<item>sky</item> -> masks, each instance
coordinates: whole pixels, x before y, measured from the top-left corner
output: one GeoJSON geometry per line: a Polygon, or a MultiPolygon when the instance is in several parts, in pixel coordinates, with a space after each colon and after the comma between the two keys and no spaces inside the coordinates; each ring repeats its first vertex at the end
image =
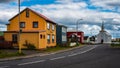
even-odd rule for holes
{"type": "MultiPolygon", "coordinates": [[[[105,30],[110,33],[113,37],[118,37],[120,38],[120,5],[120,0],[21,0],[21,8],[20,6],[21,11],[27,7],[35,11],[44,15],[52,20],[57,23],[60,24],[64,25],[68,27],[68,31],[72,31],[75,30],[76,26],[77,21],[78,23],[79,28],[78,30],[82,31],[86,34],[84,35],[97,35],[101,29],[101,23],[104,22],[105,30]]],[[[6,31],[6,25],[4,25],[9,23],[9,21],[8,20],[18,13],[18,0],[0,0],[0,31],[6,31]]]]}

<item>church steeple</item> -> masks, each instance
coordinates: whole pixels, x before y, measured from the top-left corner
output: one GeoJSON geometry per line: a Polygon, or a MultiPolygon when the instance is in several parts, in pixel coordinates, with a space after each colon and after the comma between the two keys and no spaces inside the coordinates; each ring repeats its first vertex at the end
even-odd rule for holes
{"type": "Polygon", "coordinates": [[[104,21],[102,21],[101,31],[104,31],[104,21]]]}

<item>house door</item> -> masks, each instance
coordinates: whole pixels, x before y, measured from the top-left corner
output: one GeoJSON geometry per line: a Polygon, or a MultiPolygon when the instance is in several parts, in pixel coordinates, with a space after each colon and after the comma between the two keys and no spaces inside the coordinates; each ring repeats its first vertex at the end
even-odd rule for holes
{"type": "Polygon", "coordinates": [[[101,44],[103,44],[104,40],[102,38],[101,40],[101,44]]]}
{"type": "Polygon", "coordinates": [[[17,43],[18,41],[18,39],[17,34],[12,34],[12,41],[13,43],[17,43]]]}

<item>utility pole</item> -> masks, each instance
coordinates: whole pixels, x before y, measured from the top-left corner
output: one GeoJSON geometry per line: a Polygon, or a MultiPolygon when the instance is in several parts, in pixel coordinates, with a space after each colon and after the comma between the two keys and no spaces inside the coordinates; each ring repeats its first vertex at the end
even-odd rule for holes
{"type": "MultiPolygon", "coordinates": [[[[76,36],[78,36],[78,25],[80,20],[84,20],[82,19],[78,19],[76,23],[76,36]]],[[[78,44],[78,37],[76,37],[76,41],[78,44]]]]}
{"type": "Polygon", "coordinates": [[[18,0],[18,41],[19,51],[20,55],[22,53],[21,49],[20,36],[20,30],[21,32],[20,25],[20,0],[18,0]]]}

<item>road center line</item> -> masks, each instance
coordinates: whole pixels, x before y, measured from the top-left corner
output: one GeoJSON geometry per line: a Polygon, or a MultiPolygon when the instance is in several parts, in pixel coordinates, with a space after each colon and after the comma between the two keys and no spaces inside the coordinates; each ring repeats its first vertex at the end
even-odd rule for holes
{"type": "Polygon", "coordinates": [[[98,46],[94,46],[96,47],[93,47],[85,51],[80,52],[79,54],[82,54],[92,50],[98,46]]]}
{"type": "Polygon", "coordinates": [[[89,49],[78,53],[76,53],[68,55],[69,57],[74,56],[76,55],[85,53],[94,49],[95,48],[96,48],[96,46],[89,49]]]}
{"type": "Polygon", "coordinates": [[[24,65],[32,64],[37,63],[43,62],[47,60],[38,60],[40,61],[36,61],[24,63],[18,64],[19,66],[24,65]]]}
{"type": "Polygon", "coordinates": [[[10,66],[3,66],[1,67],[0,68],[6,68],[10,66]]]}
{"type": "Polygon", "coordinates": [[[9,63],[7,62],[0,62],[0,64],[5,63],[9,63]]]}
{"type": "Polygon", "coordinates": [[[64,58],[67,56],[60,56],[62,57],[58,57],[50,59],[50,60],[54,60],[64,58]]]}
{"type": "Polygon", "coordinates": [[[79,54],[75,53],[73,54],[67,56],[74,56],[79,54]]]}

